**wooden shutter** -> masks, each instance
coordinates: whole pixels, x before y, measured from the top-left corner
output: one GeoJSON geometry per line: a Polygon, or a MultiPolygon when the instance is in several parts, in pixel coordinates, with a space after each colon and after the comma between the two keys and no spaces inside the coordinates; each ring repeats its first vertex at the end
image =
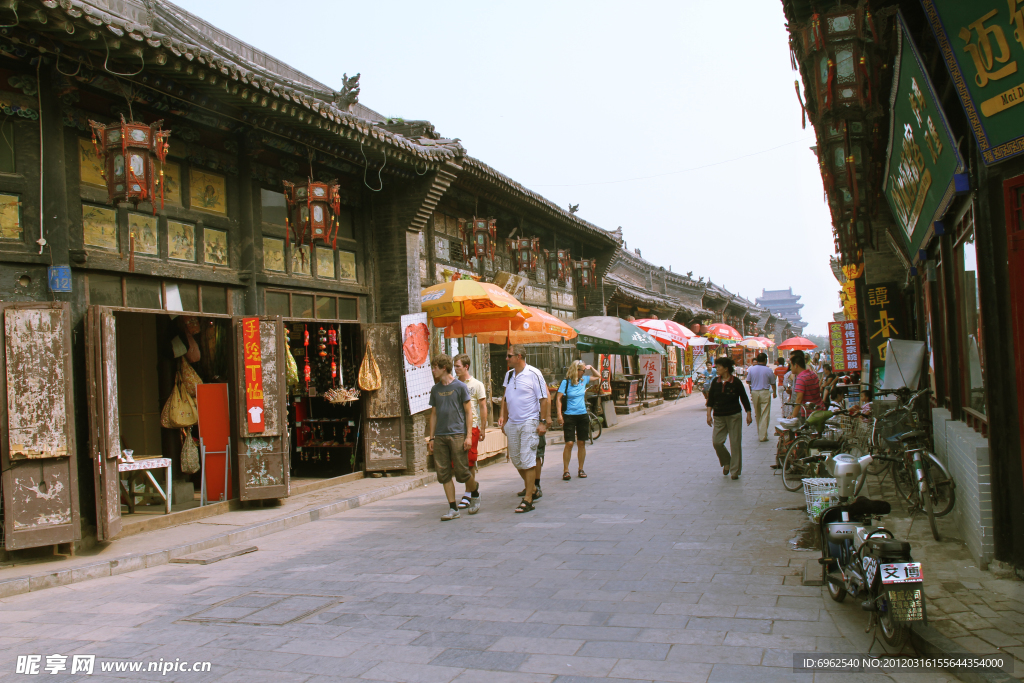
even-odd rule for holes
{"type": "Polygon", "coordinates": [[[113,311],[106,307],[90,306],[87,311],[85,328],[86,356],[86,376],[88,389],[90,430],[90,457],[93,463],[96,497],[97,539],[103,541],[113,539],[122,529],[120,490],[120,476],[117,457],[121,449],[118,394],[117,343],[116,323],[113,311]]]}
{"type": "Polygon", "coordinates": [[[80,538],[76,449],[72,381],[70,304],[64,302],[42,303],[0,303],[3,319],[3,342],[0,347],[4,372],[0,374],[0,389],[4,400],[0,401],[0,421],[7,429],[0,442],[3,477],[5,547],[9,550],[71,542],[80,538]]]}
{"type": "Polygon", "coordinates": [[[238,468],[240,500],[283,498],[289,496],[290,441],[288,431],[286,368],[285,354],[287,350],[282,319],[276,316],[259,317],[260,324],[262,377],[264,394],[264,432],[253,434],[249,433],[246,418],[246,400],[242,324],[243,317],[234,317],[237,418],[239,439],[235,440],[238,468]]]}
{"type": "Polygon", "coordinates": [[[403,390],[405,386],[399,323],[394,323],[380,324],[361,324],[364,350],[368,343],[381,373],[382,387],[377,391],[363,392],[363,411],[365,424],[364,455],[365,471],[401,470],[406,468],[404,441],[404,421],[402,417],[405,397],[403,390]]]}

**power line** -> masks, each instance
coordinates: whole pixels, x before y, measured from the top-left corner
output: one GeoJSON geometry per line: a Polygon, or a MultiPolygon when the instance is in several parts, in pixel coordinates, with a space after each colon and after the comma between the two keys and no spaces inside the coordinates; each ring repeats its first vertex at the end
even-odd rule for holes
{"type": "Polygon", "coordinates": [[[763,154],[788,146],[799,143],[814,143],[814,139],[802,138],[767,149],[737,157],[696,167],[647,176],[617,180],[586,183],[568,184],[543,184],[539,185],[527,184],[528,187],[575,187],[614,184],[662,177],[695,171],[726,164],[763,154]]]}

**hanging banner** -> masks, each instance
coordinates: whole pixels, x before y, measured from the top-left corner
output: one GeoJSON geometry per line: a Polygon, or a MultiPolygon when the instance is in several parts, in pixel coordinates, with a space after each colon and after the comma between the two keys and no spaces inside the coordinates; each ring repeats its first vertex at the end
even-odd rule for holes
{"type": "Polygon", "coordinates": [[[1014,0],[921,0],[925,13],[963,106],[971,129],[976,137],[983,162],[988,165],[1003,161],[1024,151],[1024,106],[1017,106],[1024,102],[1024,4],[1014,0]]]}
{"type": "Polygon", "coordinates": [[[410,414],[416,414],[428,409],[431,389],[435,383],[430,369],[429,352],[430,345],[427,324],[427,314],[424,312],[401,316],[401,332],[404,369],[410,414]]]}
{"type": "Polygon", "coordinates": [[[833,371],[837,373],[853,372],[861,369],[858,326],[855,320],[829,323],[829,346],[831,355],[833,371]]]}
{"type": "MultiPolygon", "coordinates": [[[[689,370],[687,371],[692,371],[694,364],[694,347],[688,344],[684,351],[684,366],[689,370]]],[[[703,349],[701,347],[700,351],[703,353],[703,349]]]]}
{"type": "Polygon", "coordinates": [[[917,49],[900,14],[897,22],[899,26],[897,56],[894,62],[894,76],[890,102],[891,108],[886,173],[883,190],[893,214],[901,228],[908,253],[913,257],[932,232],[934,221],[942,218],[955,194],[955,175],[964,172],[964,162],[917,49]]]}
{"type": "Polygon", "coordinates": [[[246,396],[246,417],[248,432],[253,433],[263,433],[265,428],[264,413],[264,403],[260,322],[258,318],[244,318],[242,322],[246,396]]]}
{"type": "Polygon", "coordinates": [[[890,338],[898,339],[907,337],[911,331],[907,323],[898,283],[894,282],[878,283],[865,286],[867,303],[865,317],[867,324],[868,344],[873,375],[871,379],[873,386],[880,387],[885,375],[885,367],[887,343],[890,338]]]}
{"type": "Polygon", "coordinates": [[[640,367],[641,373],[645,375],[647,391],[656,393],[662,391],[662,356],[659,354],[645,354],[639,356],[640,367]]]}
{"type": "Polygon", "coordinates": [[[612,356],[607,354],[598,354],[599,361],[600,383],[600,393],[603,395],[610,395],[612,391],[610,383],[612,372],[612,356]]]}

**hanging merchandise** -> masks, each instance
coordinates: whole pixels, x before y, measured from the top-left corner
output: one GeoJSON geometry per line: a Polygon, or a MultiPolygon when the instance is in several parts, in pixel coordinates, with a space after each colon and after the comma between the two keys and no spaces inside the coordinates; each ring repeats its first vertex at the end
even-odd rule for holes
{"type": "Polygon", "coordinates": [[[197,398],[197,389],[198,385],[203,384],[202,380],[198,374],[187,361],[184,357],[179,360],[179,374],[182,379],[182,382],[189,395],[193,398],[197,398]]]}
{"type": "Polygon", "coordinates": [[[156,212],[155,189],[157,183],[156,162],[159,161],[160,208],[163,208],[163,166],[169,149],[168,138],[171,132],[162,130],[162,120],[149,125],[134,121],[126,123],[122,115],[120,123],[104,124],[89,120],[94,147],[101,162],[102,174],[106,182],[110,203],[115,205],[124,201],[130,202],[137,208],[139,201],[151,201],[154,216],[156,212]]]}
{"type": "Polygon", "coordinates": [[[318,356],[321,358],[327,358],[327,335],[324,328],[320,326],[318,333],[318,356]]]}
{"type": "Polygon", "coordinates": [[[340,190],[336,180],[326,182],[314,182],[310,177],[305,184],[294,184],[283,180],[284,192],[288,208],[286,223],[291,229],[295,242],[299,245],[318,242],[325,245],[336,246],[338,223],[338,215],[341,209],[340,190]]]}
{"type": "Polygon", "coordinates": [[[299,384],[299,380],[297,364],[288,342],[290,342],[290,333],[287,327],[285,328],[286,344],[286,381],[288,389],[292,393],[298,393],[299,384]]]}
{"type": "Polygon", "coordinates": [[[514,259],[518,273],[535,273],[537,264],[537,257],[540,251],[540,238],[526,238],[524,239],[512,239],[507,241],[508,247],[513,254],[514,259]]]}
{"type": "Polygon", "coordinates": [[[382,385],[381,374],[378,366],[373,357],[372,351],[368,342],[366,345],[364,358],[359,371],[359,388],[365,391],[377,391],[382,385]]]}
{"type": "Polygon", "coordinates": [[[469,261],[472,256],[478,259],[489,258],[492,262],[495,257],[496,235],[496,219],[490,218],[478,218],[474,216],[467,231],[466,219],[458,219],[458,226],[463,242],[464,261],[469,261]]]}
{"type": "Polygon", "coordinates": [[[161,412],[161,426],[170,429],[188,427],[198,422],[198,411],[196,401],[189,394],[185,386],[180,371],[176,376],[173,389],[161,412]]]}
{"type": "Polygon", "coordinates": [[[191,429],[181,429],[182,444],[181,457],[181,468],[184,473],[189,474],[194,474],[200,470],[200,457],[199,450],[191,434],[191,429]]]}

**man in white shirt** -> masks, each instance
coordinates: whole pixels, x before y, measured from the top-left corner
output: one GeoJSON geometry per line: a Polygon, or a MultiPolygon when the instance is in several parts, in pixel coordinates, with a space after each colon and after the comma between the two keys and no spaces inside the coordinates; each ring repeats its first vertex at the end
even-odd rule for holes
{"type": "Polygon", "coordinates": [[[767,355],[762,352],[756,357],[755,362],[748,371],[746,380],[751,390],[751,397],[758,429],[759,441],[764,442],[768,440],[768,430],[770,419],[771,400],[776,397],[776,374],[767,367],[767,355]]]}
{"type": "Polygon", "coordinates": [[[516,509],[515,513],[525,513],[534,509],[535,484],[537,473],[537,449],[540,438],[545,438],[550,412],[550,400],[546,382],[540,371],[526,363],[526,351],[523,345],[513,345],[506,354],[512,368],[506,373],[503,384],[505,391],[501,406],[499,425],[507,436],[509,456],[526,484],[524,499],[516,509]]]}
{"type": "MultiPolygon", "coordinates": [[[[484,439],[489,421],[489,411],[486,390],[482,382],[470,374],[471,359],[468,354],[459,354],[454,360],[454,369],[457,379],[467,385],[473,405],[472,445],[467,453],[468,459],[468,465],[475,477],[477,473],[478,445],[484,439]]],[[[471,505],[471,492],[468,487],[459,503],[459,509],[465,509],[471,505]]]]}

